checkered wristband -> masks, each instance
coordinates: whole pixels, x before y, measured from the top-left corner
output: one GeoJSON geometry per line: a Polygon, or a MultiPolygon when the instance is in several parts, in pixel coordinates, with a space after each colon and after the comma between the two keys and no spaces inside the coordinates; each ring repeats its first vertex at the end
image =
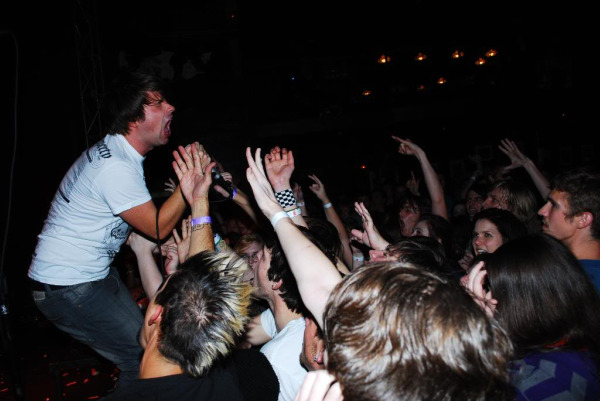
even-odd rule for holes
{"type": "Polygon", "coordinates": [[[296,205],[296,200],[293,193],[292,189],[288,188],[288,189],[278,192],[274,194],[276,199],[280,205],[281,207],[285,208],[287,207],[296,205]]]}

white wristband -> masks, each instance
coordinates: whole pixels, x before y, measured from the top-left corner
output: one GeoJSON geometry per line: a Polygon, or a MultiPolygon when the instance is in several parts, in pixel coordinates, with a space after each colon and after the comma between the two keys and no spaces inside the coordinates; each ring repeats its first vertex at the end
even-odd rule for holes
{"type": "Polygon", "coordinates": [[[329,203],[323,204],[323,208],[326,209],[330,208],[332,205],[332,204],[330,201],[329,203]]]}
{"type": "Polygon", "coordinates": [[[299,215],[301,215],[301,208],[298,207],[298,208],[286,212],[289,217],[291,218],[295,217],[299,215]]]}
{"type": "Polygon", "coordinates": [[[284,211],[281,211],[272,216],[271,221],[272,226],[273,226],[274,228],[278,221],[284,218],[289,218],[288,214],[284,211]]]}

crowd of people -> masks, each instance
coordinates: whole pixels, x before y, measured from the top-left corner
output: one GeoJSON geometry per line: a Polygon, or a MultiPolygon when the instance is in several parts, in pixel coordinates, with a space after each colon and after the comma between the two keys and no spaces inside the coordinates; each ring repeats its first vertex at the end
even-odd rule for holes
{"type": "Polygon", "coordinates": [[[33,298],[40,311],[59,328],[114,362],[121,372],[116,387],[105,396],[108,401],[140,399],[322,401],[347,400],[600,400],[600,171],[581,165],[547,178],[510,138],[501,141],[499,148],[509,159],[503,168],[488,171],[480,164],[464,184],[458,199],[451,199],[424,149],[412,140],[392,136],[400,155],[417,159],[424,188],[415,176],[392,191],[377,191],[343,204],[347,196],[329,196],[323,177],[308,174],[309,185],[299,185],[293,149],[276,146],[268,150],[247,148],[245,155],[230,155],[246,162],[246,192],[202,144],[195,142],[174,150],[172,168],[178,180],[165,183],[169,197],[158,207],[145,185],[142,162],[148,152],[170,141],[173,110],[157,80],[147,75],[129,72],[116,81],[104,104],[108,135],[81,155],[60,184],[39,240],[29,272],[33,298]],[[133,276],[122,280],[113,259],[120,252],[132,252],[135,260],[126,267],[133,276]],[[140,305],[129,291],[139,284],[148,301],[140,305]],[[528,181],[510,174],[521,167],[527,173],[528,181]]]}

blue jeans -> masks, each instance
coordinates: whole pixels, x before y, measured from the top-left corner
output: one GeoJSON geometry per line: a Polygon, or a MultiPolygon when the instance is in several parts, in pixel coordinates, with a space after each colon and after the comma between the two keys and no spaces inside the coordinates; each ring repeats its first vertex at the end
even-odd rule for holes
{"type": "Polygon", "coordinates": [[[143,352],[138,340],[139,332],[143,323],[142,313],[125,285],[121,280],[117,271],[114,266],[107,277],[101,280],[74,285],[56,290],[32,291],[34,302],[43,315],[59,329],[92,348],[98,353],[115,364],[120,370],[118,386],[122,387],[138,377],[140,360],[143,352]]]}

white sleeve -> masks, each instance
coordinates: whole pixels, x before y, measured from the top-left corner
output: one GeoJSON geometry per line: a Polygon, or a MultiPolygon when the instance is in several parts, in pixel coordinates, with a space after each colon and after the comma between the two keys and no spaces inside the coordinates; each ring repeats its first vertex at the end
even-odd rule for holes
{"type": "Polygon", "coordinates": [[[272,338],[276,337],[277,330],[274,316],[270,309],[267,309],[261,313],[261,324],[264,331],[272,338]]]}
{"type": "Polygon", "coordinates": [[[152,199],[143,177],[136,169],[124,162],[116,162],[107,168],[95,178],[94,184],[114,215],[117,215],[124,211],[136,206],[140,205],[152,199]]]}

